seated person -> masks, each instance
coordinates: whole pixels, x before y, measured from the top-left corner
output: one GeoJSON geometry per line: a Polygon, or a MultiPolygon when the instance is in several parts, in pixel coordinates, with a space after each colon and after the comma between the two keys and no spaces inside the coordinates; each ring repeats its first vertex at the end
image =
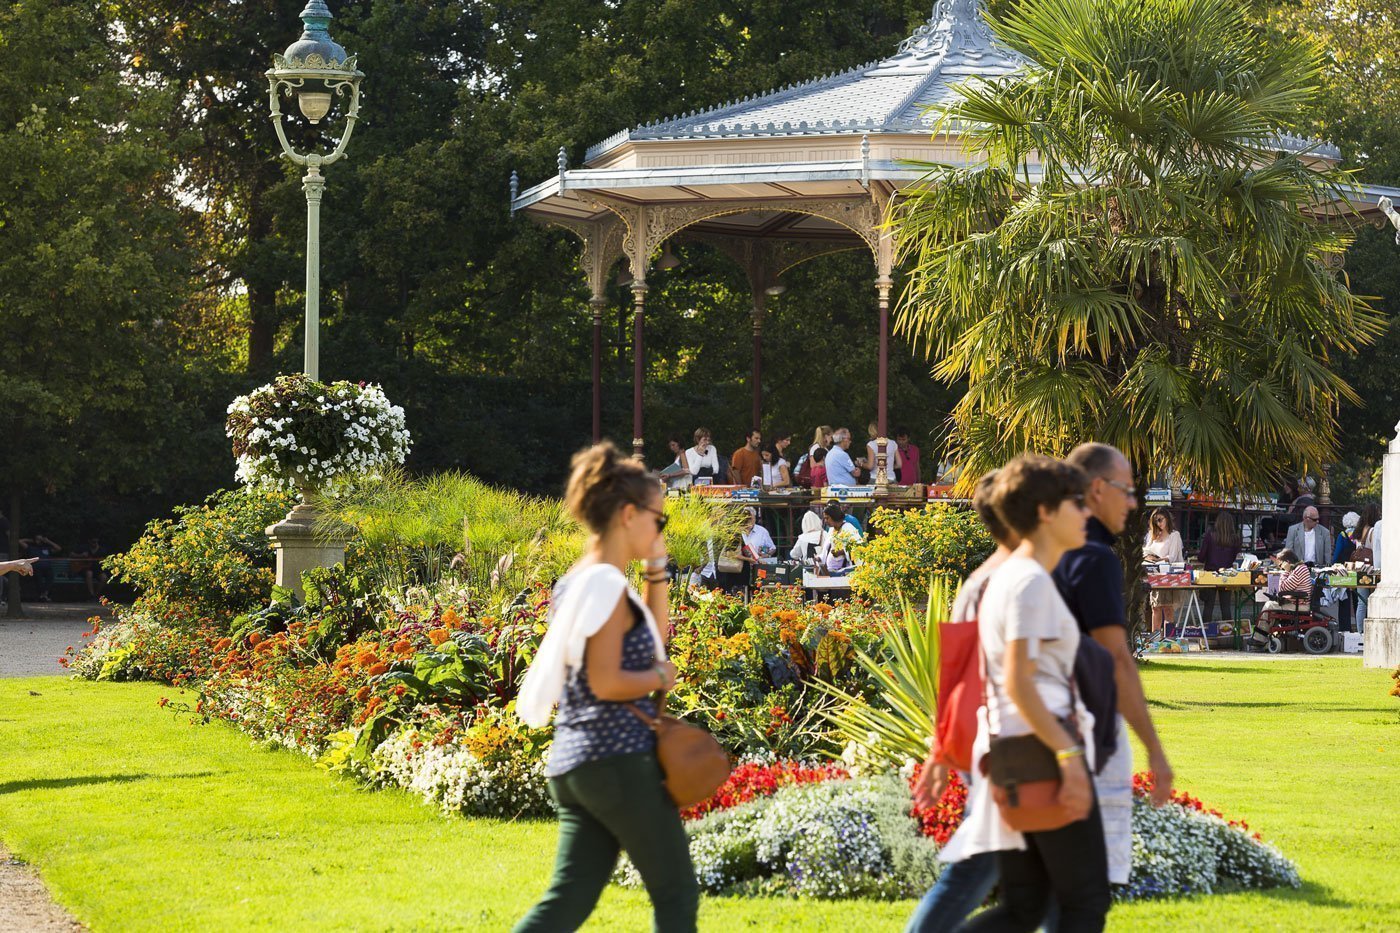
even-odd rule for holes
{"type": "Polygon", "coordinates": [[[29,538],[22,538],[19,542],[23,557],[36,559],[33,565],[33,575],[37,585],[39,601],[51,601],[50,593],[55,577],[55,571],[51,558],[62,550],[61,546],[43,534],[37,534],[29,538]]]}
{"type": "Polygon", "coordinates": [[[826,545],[826,535],[820,515],[816,512],[809,510],[803,514],[801,525],[802,532],[790,552],[790,558],[807,563],[816,560],[826,545]]]}
{"type": "Polygon", "coordinates": [[[741,559],[750,564],[760,563],[773,565],[777,562],[776,547],[770,534],[763,526],[757,524],[757,509],[750,507],[745,509],[745,524],[742,536],[744,546],[741,550],[741,559]]]}
{"type": "Polygon", "coordinates": [[[101,589],[108,579],[108,575],[101,565],[102,560],[107,554],[96,537],[90,538],[85,548],[74,553],[70,565],[70,572],[76,575],[81,573],[84,579],[89,597],[94,600],[98,598],[101,589]]]}
{"type": "Polygon", "coordinates": [[[839,576],[848,574],[855,566],[854,561],[849,552],[850,545],[857,543],[861,540],[860,533],[846,521],[847,517],[839,504],[830,502],[823,511],[823,518],[828,530],[828,536],[823,561],[824,567],[828,575],[839,576]]]}
{"type": "Polygon", "coordinates": [[[1286,549],[1275,555],[1275,561],[1285,573],[1278,587],[1277,598],[1268,600],[1263,604],[1255,623],[1254,639],[1257,644],[1262,644],[1267,641],[1267,631],[1273,615],[1277,611],[1294,606],[1285,606],[1283,602],[1291,594],[1298,600],[1306,602],[1310,601],[1313,581],[1311,571],[1293,551],[1286,549]]]}

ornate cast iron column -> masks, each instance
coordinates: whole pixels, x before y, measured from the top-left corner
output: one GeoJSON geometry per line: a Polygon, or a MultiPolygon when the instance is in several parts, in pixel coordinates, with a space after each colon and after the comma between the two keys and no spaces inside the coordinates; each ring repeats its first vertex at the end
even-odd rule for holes
{"type": "Polygon", "coordinates": [[[601,414],[602,329],[603,325],[603,314],[607,304],[606,297],[595,295],[589,302],[592,320],[592,437],[595,444],[602,440],[601,414]]]}
{"type": "MultiPolygon", "coordinates": [[[[879,229],[876,253],[877,273],[876,286],[878,299],[879,333],[877,392],[877,412],[876,467],[874,473],[875,485],[882,489],[892,484],[888,453],[888,422],[889,312],[893,262],[893,234],[886,224],[879,229]]],[[[877,199],[877,203],[883,216],[887,203],[877,199]]]]}
{"type": "Polygon", "coordinates": [[[634,458],[644,461],[643,408],[643,390],[645,374],[644,321],[644,306],[648,287],[645,282],[638,277],[631,286],[634,300],[634,335],[633,438],[632,442],[634,458]]]}
{"type": "Polygon", "coordinates": [[[752,393],[752,407],[751,430],[761,430],[762,404],[762,386],[761,382],[762,364],[762,327],[765,308],[765,291],[761,288],[756,288],[753,292],[752,326],[753,338],[751,383],[752,393]]]}

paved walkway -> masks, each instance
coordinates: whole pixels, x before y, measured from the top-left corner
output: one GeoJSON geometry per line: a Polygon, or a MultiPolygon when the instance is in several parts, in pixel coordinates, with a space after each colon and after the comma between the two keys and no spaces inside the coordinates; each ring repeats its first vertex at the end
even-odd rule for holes
{"type": "Polygon", "coordinates": [[[24,863],[10,857],[4,848],[0,846],[0,933],[74,933],[85,928],[53,902],[39,877],[24,863]]]}
{"type": "Polygon", "coordinates": [[[91,629],[89,618],[106,610],[94,603],[24,603],[25,614],[17,620],[5,615],[5,606],[0,603],[0,677],[10,677],[60,674],[64,672],[57,660],[69,645],[82,646],[82,633],[91,629]]]}

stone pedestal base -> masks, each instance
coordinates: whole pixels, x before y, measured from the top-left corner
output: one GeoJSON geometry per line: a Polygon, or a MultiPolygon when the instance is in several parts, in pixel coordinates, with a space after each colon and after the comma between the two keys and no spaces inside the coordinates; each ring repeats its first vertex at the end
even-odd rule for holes
{"type": "Polygon", "coordinates": [[[1392,618],[1377,618],[1370,615],[1369,611],[1364,623],[1364,666],[1369,667],[1393,668],[1400,664],[1400,619],[1392,618]]]}
{"type": "Polygon", "coordinates": [[[276,553],[275,584],[295,592],[298,601],[304,598],[301,576],[305,571],[319,567],[331,567],[343,562],[349,533],[327,535],[324,530],[318,531],[319,512],[312,505],[302,502],[295,506],[283,521],[268,527],[265,532],[271,540],[276,553]]]}

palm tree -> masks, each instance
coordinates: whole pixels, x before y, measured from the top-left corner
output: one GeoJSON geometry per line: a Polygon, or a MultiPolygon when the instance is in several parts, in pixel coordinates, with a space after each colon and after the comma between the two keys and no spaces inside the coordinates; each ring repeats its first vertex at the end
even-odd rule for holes
{"type": "Polygon", "coordinates": [[[1331,357],[1374,340],[1383,320],[1336,270],[1350,241],[1346,232],[1303,217],[1300,208],[1336,196],[1348,177],[1306,153],[1279,153],[1276,136],[1294,126],[1319,85],[1319,54],[1298,40],[1267,46],[1246,19],[1238,0],[1027,0],[990,24],[1000,40],[1028,61],[1011,79],[967,83],[941,115],[942,126],[958,128],[970,157],[968,168],[934,164],[892,219],[910,278],[898,308],[897,327],[935,362],[935,376],[967,387],[952,415],[951,451],[967,482],[1024,449],[1060,454],[1085,439],[1103,440],[1124,450],[1142,474],[1164,469],[1218,492],[1257,488],[1294,465],[1319,466],[1335,453],[1338,404],[1358,399],[1331,367],[1331,357]]]}

